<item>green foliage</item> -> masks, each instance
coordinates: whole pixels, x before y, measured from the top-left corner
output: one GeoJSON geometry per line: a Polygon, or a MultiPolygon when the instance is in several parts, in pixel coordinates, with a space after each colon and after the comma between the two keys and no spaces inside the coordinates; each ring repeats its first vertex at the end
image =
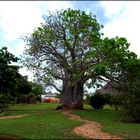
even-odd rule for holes
{"type": "Polygon", "coordinates": [[[89,104],[90,104],[90,94],[86,94],[86,98],[84,103],[89,104]]]}
{"type": "Polygon", "coordinates": [[[126,121],[140,122],[140,85],[138,86],[139,85],[135,85],[135,88],[131,86],[129,87],[128,88],[129,92],[128,90],[127,93],[124,98],[123,102],[123,106],[122,104],[123,107],[122,110],[123,108],[124,119],[126,119],[126,121]]]}
{"type": "Polygon", "coordinates": [[[134,58],[136,59],[131,59],[130,57],[130,61],[126,62],[123,66],[124,72],[125,70],[125,76],[120,80],[122,80],[121,89],[125,94],[124,93],[123,104],[123,111],[125,118],[126,118],[131,121],[140,122],[140,109],[139,111],[140,105],[140,74],[140,59],[134,58]]]}
{"type": "Polygon", "coordinates": [[[28,67],[30,68],[34,68],[34,69],[36,73],[36,77],[46,83],[46,85],[53,85],[55,79],[59,79],[63,80],[63,74],[62,74],[64,70],[65,69],[71,73],[71,79],[68,81],[71,81],[70,85],[75,85],[75,82],[78,77],[82,77],[84,72],[80,68],[83,67],[89,64],[90,64],[90,59],[92,59],[90,55],[90,50],[92,50],[94,54],[94,46],[98,46],[98,41],[101,41],[100,36],[101,38],[101,33],[99,32],[102,27],[97,21],[95,15],[91,14],[88,14],[84,11],[68,9],[67,10],[63,10],[59,11],[54,14],[51,14],[47,16],[44,16],[45,22],[46,23],[42,23],[40,27],[36,28],[32,34],[28,37],[25,37],[25,40],[30,47],[29,48],[26,52],[26,58],[25,62],[28,67]],[[43,79],[40,74],[41,73],[47,73],[43,75],[43,79]],[[95,40],[97,41],[92,41],[95,40]],[[46,64],[48,65],[43,65],[46,64]]]}
{"type": "Polygon", "coordinates": [[[106,73],[106,65],[104,64],[99,64],[101,63],[97,64],[94,68],[95,73],[96,71],[96,75],[105,75],[106,73]]]}
{"type": "Polygon", "coordinates": [[[0,108],[1,108],[7,104],[12,98],[16,96],[16,85],[15,87],[18,77],[19,79],[20,75],[18,72],[18,68],[20,67],[16,66],[10,64],[13,62],[17,62],[18,58],[13,55],[10,53],[8,51],[6,47],[2,47],[4,48],[0,49],[0,108]]]}
{"type": "Polygon", "coordinates": [[[2,47],[2,49],[0,49],[0,64],[3,65],[7,65],[12,63],[10,62],[17,62],[18,58],[16,57],[12,54],[8,52],[7,47],[2,47]]]}
{"type": "Polygon", "coordinates": [[[60,95],[62,94],[57,92],[53,94],[57,95],[55,97],[59,99],[60,99],[62,95],[60,95]]]}
{"type": "Polygon", "coordinates": [[[44,92],[44,89],[42,85],[37,83],[32,82],[28,82],[26,78],[27,77],[20,79],[22,82],[18,82],[17,89],[17,94],[18,92],[17,97],[17,103],[29,103],[29,98],[33,96],[37,99],[35,100],[41,102],[41,96],[44,92]]]}
{"type": "Polygon", "coordinates": [[[26,77],[22,76],[18,79],[17,84],[17,89],[16,90],[18,94],[22,94],[25,95],[29,94],[30,91],[31,93],[32,88],[32,84],[31,86],[30,82],[27,81],[27,77],[25,76],[26,77]]]}
{"type": "Polygon", "coordinates": [[[34,95],[37,96],[42,95],[44,93],[44,89],[42,85],[38,83],[32,82],[30,82],[32,89],[33,90],[31,90],[34,95]]]}
{"type": "Polygon", "coordinates": [[[132,92],[128,94],[125,98],[124,102],[123,103],[123,109],[124,121],[136,122],[140,123],[140,91],[139,94],[136,90],[135,93],[132,93],[132,92]]]}
{"type": "Polygon", "coordinates": [[[7,107],[7,103],[9,102],[9,96],[2,93],[0,93],[0,112],[1,114],[1,110],[2,110],[7,107]]]}
{"type": "MultiPolygon", "coordinates": [[[[125,79],[127,73],[133,82],[136,80],[132,80],[131,74],[136,72],[131,72],[132,66],[135,66],[136,61],[137,57],[135,53],[129,51],[130,44],[128,43],[126,38],[116,36],[115,38],[102,37],[101,29],[104,27],[98,23],[96,16],[92,14],[93,13],[88,14],[84,11],[68,9],[66,10],[62,10],[50,15],[44,16],[45,21],[40,27],[36,28],[30,36],[25,37],[25,41],[29,46],[26,52],[25,61],[25,65],[32,69],[35,71],[35,75],[39,81],[41,81],[48,86],[53,86],[57,90],[62,93],[65,104],[67,104],[67,93],[71,94],[69,97],[69,101],[72,103],[76,101],[76,99],[73,100],[71,97],[77,97],[77,101],[78,103],[78,94],[84,95],[83,94],[82,86],[91,78],[91,83],[87,84],[89,88],[95,85],[100,86],[99,83],[104,82],[103,77],[107,79],[116,81],[120,84],[123,78],[125,79]],[[62,83],[63,88],[57,88],[57,84],[55,84],[55,80],[61,80],[63,84],[62,83]],[[79,86],[81,89],[76,88],[79,86]],[[81,83],[81,85],[78,84],[81,83]]],[[[135,71],[139,71],[139,69],[135,69],[135,71]]],[[[138,77],[136,81],[139,81],[138,77]]],[[[81,102],[82,105],[82,99],[81,102]]]]}
{"type": "Polygon", "coordinates": [[[8,51],[6,47],[3,47],[0,51],[0,108],[5,108],[3,107],[7,105],[5,104],[14,103],[12,102],[21,103],[25,103],[27,98],[26,95],[28,95],[31,91],[34,92],[35,95],[39,95],[42,94],[42,88],[39,84],[33,83],[31,85],[31,83],[27,81],[27,77],[26,76],[22,76],[18,71],[19,67],[15,65],[12,65],[13,62],[17,62],[18,60],[18,58],[13,55],[9,52],[8,51]]]}
{"type": "Polygon", "coordinates": [[[90,104],[93,108],[98,109],[102,109],[106,102],[104,101],[106,101],[104,97],[102,97],[104,96],[100,94],[96,94],[90,97],[90,104]]]}
{"type": "Polygon", "coordinates": [[[108,94],[104,94],[103,96],[105,99],[105,103],[109,105],[117,110],[119,110],[117,109],[122,107],[123,97],[122,95],[114,95],[108,94]]]}
{"type": "Polygon", "coordinates": [[[38,83],[34,82],[30,82],[31,88],[32,97],[33,95],[36,99],[36,102],[40,102],[41,104],[41,95],[44,94],[45,91],[42,85],[38,83]]]}

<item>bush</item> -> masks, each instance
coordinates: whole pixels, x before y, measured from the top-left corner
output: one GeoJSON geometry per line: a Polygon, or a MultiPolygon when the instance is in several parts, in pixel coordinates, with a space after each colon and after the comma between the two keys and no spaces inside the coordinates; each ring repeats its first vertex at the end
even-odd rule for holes
{"type": "Polygon", "coordinates": [[[36,96],[36,101],[40,103],[41,103],[41,96],[37,95],[39,96],[36,96]]]}
{"type": "Polygon", "coordinates": [[[85,104],[90,104],[90,94],[89,96],[87,93],[86,98],[84,101],[85,104]]]}
{"type": "Polygon", "coordinates": [[[8,103],[10,103],[11,96],[8,94],[0,94],[0,110],[2,110],[8,106],[8,103]]]}
{"type": "Polygon", "coordinates": [[[56,110],[62,110],[63,108],[64,107],[60,105],[56,107],[56,110]]]}
{"type": "Polygon", "coordinates": [[[123,95],[119,95],[115,96],[112,96],[111,99],[111,106],[115,108],[115,110],[117,110],[122,107],[123,99],[123,95]]]}
{"type": "Polygon", "coordinates": [[[111,105],[112,105],[112,96],[111,95],[106,93],[106,94],[101,95],[104,97],[106,104],[111,105]]]}
{"type": "Polygon", "coordinates": [[[135,91],[133,94],[133,92],[129,93],[125,96],[124,101],[122,106],[123,112],[124,117],[126,121],[130,121],[140,123],[140,92],[135,91]]]}
{"type": "Polygon", "coordinates": [[[109,105],[117,110],[118,110],[118,108],[122,106],[123,98],[123,96],[119,95],[103,94],[105,95],[102,96],[105,98],[105,103],[109,105]]]}
{"type": "Polygon", "coordinates": [[[106,102],[106,101],[103,95],[100,94],[96,94],[90,97],[90,104],[93,108],[98,109],[102,109],[106,102]]]}

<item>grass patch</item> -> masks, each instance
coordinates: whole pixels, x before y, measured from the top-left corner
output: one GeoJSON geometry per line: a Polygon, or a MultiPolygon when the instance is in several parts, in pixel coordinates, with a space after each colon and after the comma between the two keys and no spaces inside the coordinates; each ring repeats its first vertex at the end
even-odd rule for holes
{"type": "Polygon", "coordinates": [[[61,113],[61,111],[51,112],[51,110],[55,110],[55,108],[60,104],[50,103],[46,103],[46,104],[24,105],[23,104],[19,105],[11,106],[8,108],[9,114],[10,115],[30,113],[32,115],[21,118],[9,119],[0,119],[0,135],[7,136],[13,136],[22,139],[83,139],[83,137],[78,136],[73,133],[72,131],[75,126],[82,124],[81,122],[77,121],[69,120],[68,117],[61,113]]]}
{"type": "MultiPolygon", "coordinates": [[[[31,114],[31,116],[27,116],[22,118],[10,119],[5,119],[7,120],[1,119],[0,122],[0,135],[12,136],[17,137],[23,139],[83,139],[83,138],[72,133],[72,129],[76,126],[82,124],[82,123],[77,121],[69,120],[68,117],[63,114],[61,114],[61,111],[53,112],[51,112],[51,110],[55,110],[56,107],[61,104],[55,103],[42,103],[40,104],[21,104],[13,106],[11,106],[4,112],[0,115],[6,115],[27,114],[31,114]]],[[[107,106],[105,106],[103,110],[95,110],[89,105],[84,105],[84,110],[76,111],[75,110],[75,114],[77,114],[81,116],[86,119],[99,122],[104,125],[103,130],[112,134],[117,135],[123,138],[128,139],[139,139],[140,137],[140,124],[132,123],[124,123],[119,121],[121,118],[120,111],[117,111],[107,106]]]]}
{"type": "Polygon", "coordinates": [[[108,132],[115,135],[122,137],[126,139],[139,139],[140,137],[140,124],[134,123],[124,123],[119,121],[121,118],[120,111],[115,110],[111,109],[98,110],[90,109],[84,109],[86,110],[76,111],[75,114],[79,115],[84,118],[87,119],[94,121],[100,122],[104,127],[102,129],[103,131],[108,132]]]}
{"type": "Polygon", "coordinates": [[[27,114],[41,112],[52,110],[56,110],[54,109],[59,105],[61,104],[57,103],[39,103],[37,104],[18,104],[11,106],[8,107],[5,111],[0,114],[0,116],[11,115],[23,114],[27,114]]]}
{"type": "Polygon", "coordinates": [[[78,136],[77,136],[72,133],[72,129],[77,125],[80,125],[81,123],[77,121],[74,121],[70,120],[64,115],[59,112],[46,112],[48,113],[43,113],[30,116],[22,118],[12,119],[0,120],[0,134],[2,135],[6,135],[17,136],[18,138],[27,139],[79,139],[82,137],[78,136]]]}

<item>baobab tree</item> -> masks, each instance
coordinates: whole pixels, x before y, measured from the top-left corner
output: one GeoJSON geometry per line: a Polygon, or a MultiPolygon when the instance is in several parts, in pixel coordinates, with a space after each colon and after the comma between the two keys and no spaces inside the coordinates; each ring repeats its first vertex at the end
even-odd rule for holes
{"type": "Polygon", "coordinates": [[[95,15],[91,14],[88,14],[84,11],[68,9],[69,10],[62,10],[55,13],[51,13],[43,18],[45,22],[41,24],[41,26],[35,29],[32,34],[23,38],[29,47],[26,49],[25,58],[25,65],[35,70],[37,77],[49,86],[53,86],[58,91],[62,94],[61,98],[61,102],[64,108],[74,108],[83,109],[83,99],[84,85],[90,78],[92,83],[96,81],[96,79],[104,80],[103,76],[109,79],[119,78],[122,73],[120,67],[121,63],[124,59],[128,59],[128,54],[130,55],[128,48],[129,44],[125,38],[121,38],[117,37],[109,39],[110,38],[103,38],[103,34],[100,32],[104,25],[100,25],[97,20],[95,15]],[[62,87],[60,88],[55,84],[55,80],[60,80],[62,83],[62,87]]]}

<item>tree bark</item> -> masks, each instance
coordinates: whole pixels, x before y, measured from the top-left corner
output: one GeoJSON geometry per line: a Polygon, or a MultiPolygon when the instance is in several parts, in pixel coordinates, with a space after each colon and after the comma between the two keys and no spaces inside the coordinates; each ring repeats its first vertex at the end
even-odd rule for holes
{"type": "Polygon", "coordinates": [[[67,81],[63,83],[63,93],[61,99],[61,103],[64,109],[83,109],[83,90],[84,92],[83,87],[83,83],[80,81],[76,81],[78,82],[73,85],[73,83],[69,81],[67,81]]]}

